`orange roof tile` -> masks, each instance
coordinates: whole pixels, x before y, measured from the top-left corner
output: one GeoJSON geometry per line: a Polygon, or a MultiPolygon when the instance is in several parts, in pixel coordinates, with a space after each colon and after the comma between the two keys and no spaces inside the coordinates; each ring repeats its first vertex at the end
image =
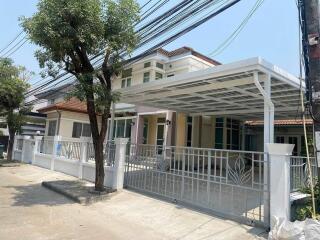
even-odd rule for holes
{"type": "Polygon", "coordinates": [[[38,112],[44,113],[47,112],[57,110],[61,110],[74,112],[83,113],[87,113],[87,107],[85,102],[82,102],[75,98],[71,98],[69,101],[65,101],[50,105],[47,106],[38,110],[38,112]]]}
{"type": "MultiPolygon", "coordinates": [[[[274,121],[274,125],[281,125],[285,126],[294,125],[302,125],[303,123],[304,122],[300,119],[288,119],[286,120],[276,120],[274,121]]],[[[255,126],[264,125],[264,121],[260,120],[255,120],[257,121],[246,121],[245,124],[251,126],[255,126]]],[[[311,125],[313,124],[313,120],[311,119],[306,119],[306,123],[307,125],[311,125]]]]}

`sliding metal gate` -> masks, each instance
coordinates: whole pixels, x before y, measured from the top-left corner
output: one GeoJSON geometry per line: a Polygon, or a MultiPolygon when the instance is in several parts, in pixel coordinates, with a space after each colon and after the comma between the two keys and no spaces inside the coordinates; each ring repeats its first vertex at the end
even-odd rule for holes
{"type": "Polygon", "coordinates": [[[125,186],[130,189],[134,189],[143,192],[149,193],[206,210],[207,211],[249,224],[258,224],[264,226],[269,226],[269,187],[268,172],[269,166],[267,155],[261,152],[252,152],[196,148],[146,145],[140,145],[130,144],[128,147],[125,178],[125,186]]]}

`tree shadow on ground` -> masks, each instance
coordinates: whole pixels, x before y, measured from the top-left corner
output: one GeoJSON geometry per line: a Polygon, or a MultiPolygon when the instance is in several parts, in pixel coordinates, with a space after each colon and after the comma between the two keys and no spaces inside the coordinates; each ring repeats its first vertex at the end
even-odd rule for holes
{"type": "Polygon", "coordinates": [[[65,197],[47,189],[41,186],[41,184],[29,184],[31,185],[19,186],[9,186],[5,187],[8,188],[13,189],[12,198],[13,201],[11,205],[14,206],[29,206],[40,205],[53,206],[67,204],[74,204],[74,202],[65,197]]]}

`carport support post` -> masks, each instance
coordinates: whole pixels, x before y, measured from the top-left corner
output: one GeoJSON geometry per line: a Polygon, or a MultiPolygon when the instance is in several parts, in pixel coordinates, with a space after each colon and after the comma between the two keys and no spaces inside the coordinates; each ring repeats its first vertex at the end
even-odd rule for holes
{"type": "MultiPolygon", "coordinates": [[[[255,84],[264,98],[264,152],[268,151],[267,150],[267,144],[274,142],[274,106],[271,99],[271,75],[268,73],[264,75],[265,79],[264,84],[264,88],[262,88],[259,80],[259,76],[258,72],[254,72],[254,76],[253,76],[255,84]]],[[[269,177],[270,166],[268,162],[268,155],[265,155],[264,158],[264,187],[265,194],[264,195],[264,214],[266,221],[268,221],[270,212],[269,205],[269,177]]]]}
{"type": "Polygon", "coordinates": [[[124,181],[125,160],[126,156],[126,149],[129,138],[118,138],[116,139],[115,140],[115,145],[116,149],[115,150],[114,169],[113,175],[112,188],[118,190],[119,190],[123,189],[124,181]]]}
{"type": "Polygon", "coordinates": [[[269,156],[270,164],[270,203],[271,229],[275,223],[273,217],[282,218],[286,220],[290,220],[290,165],[290,159],[294,146],[295,145],[289,144],[276,144],[266,144],[267,152],[269,156]]]}

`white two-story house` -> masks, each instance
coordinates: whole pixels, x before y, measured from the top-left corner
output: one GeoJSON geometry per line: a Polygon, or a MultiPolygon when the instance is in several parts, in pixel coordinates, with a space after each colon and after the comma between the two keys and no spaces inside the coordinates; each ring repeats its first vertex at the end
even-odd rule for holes
{"type": "MultiPolygon", "coordinates": [[[[184,47],[171,51],[159,49],[127,66],[119,76],[113,80],[113,90],[121,93],[121,101],[115,104],[115,110],[109,120],[108,135],[109,140],[119,137],[129,138],[131,142],[139,144],[187,146],[192,147],[243,150],[252,150],[263,151],[266,131],[263,114],[265,110],[263,96],[257,87],[259,83],[264,88],[267,81],[266,75],[270,77],[271,99],[275,108],[275,119],[268,123],[274,130],[274,140],[282,143],[286,142],[296,144],[294,154],[304,154],[305,149],[302,139],[303,133],[301,124],[295,116],[299,97],[299,92],[297,79],[291,75],[259,58],[246,60],[224,65],[188,47],[184,47]],[[254,76],[258,77],[258,84],[255,80],[254,76]]],[[[38,110],[47,114],[46,136],[60,135],[66,138],[75,138],[91,136],[89,122],[86,112],[86,104],[73,99],[67,102],[63,97],[65,93],[71,89],[72,83],[37,95],[38,98],[48,99],[49,105],[38,110]]],[[[308,120],[308,125],[311,126],[312,122],[308,120]]]]}

